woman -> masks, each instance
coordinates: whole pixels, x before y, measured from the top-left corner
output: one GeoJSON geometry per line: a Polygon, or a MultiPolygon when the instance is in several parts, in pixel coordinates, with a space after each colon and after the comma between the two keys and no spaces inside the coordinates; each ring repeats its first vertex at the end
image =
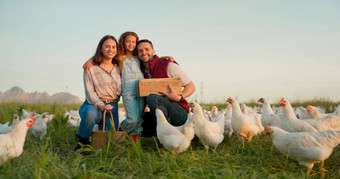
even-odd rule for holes
{"type": "MultiPolygon", "coordinates": [[[[99,43],[96,50],[95,54],[92,58],[94,63],[92,68],[84,72],[84,83],[86,99],[85,101],[79,110],[79,112],[81,119],[77,134],[77,140],[78,144],[75,150],[77,150],[81,148],[80,142],[83,145],[90,144],[89,138],[91,135],[95,124],[100,122],[102,117],[101,113],[105,110],[111,111],[114,118],[114,122],[116,130],[118,129],[118,102],[120,97],[121,91],[121,86],[120,71],[115,58],[118,50],[117,40],[113,36],[107,35],[102,38],[99,43]]],[[[111,128],[110,115],[106,115],[106,123],[105,130],[110,130],[111,128]]],[[[102,124],[99,124],[99,130],[102,130],[102,124]]]]}

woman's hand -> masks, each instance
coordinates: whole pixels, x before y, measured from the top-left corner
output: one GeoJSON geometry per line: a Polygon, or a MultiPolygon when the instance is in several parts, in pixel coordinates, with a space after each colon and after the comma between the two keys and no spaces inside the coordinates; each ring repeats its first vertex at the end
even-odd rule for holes
{"type": "Polygon", "coordinates": [[[93,60],[91,57],[83,66],[84,71],[88,71],[92,66],[93,64],[93,60]]]}
{"type": "Polygon", "coordinates": [[[111,111],[113,108],[113,106],[109,104],[105,105],[100,105],[98,106],[99,110],[104,111],[106,110],[111,111]]]}

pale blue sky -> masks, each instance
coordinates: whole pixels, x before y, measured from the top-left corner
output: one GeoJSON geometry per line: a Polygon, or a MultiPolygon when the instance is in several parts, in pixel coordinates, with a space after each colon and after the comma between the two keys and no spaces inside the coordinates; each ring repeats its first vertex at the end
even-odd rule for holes
{"type": "Polygon", "coordinates": [[[276,103],[282,97],[289,99],[306,99],[323,97],[340,102],[340,0],[309,0],[304,1],[288,0],[234,1],[222,0],[210,1],[192,0],[184,1],[180,0],[164,1],[157,0],[147,1],[68,1],[60,0],[56,1],[34,0],[30,1],[8,0],[0,0],[0,91],[4,92],[14,86],[18,86],[29,92],[47,92],[51,95],[58,92],[68,92],[84,100],[84,91],[82,75],[82,64],[92,56],[99,41],[105,35],[110,34],[118,38],[124,31],[135,31],[141,39],[146,38],[153,42],[157,54],[173,56],[196,84],[197,90],[193,97],[206,102],[224,102],[229,96],[236,97],[241,101],[265,97],[276,103]]]}

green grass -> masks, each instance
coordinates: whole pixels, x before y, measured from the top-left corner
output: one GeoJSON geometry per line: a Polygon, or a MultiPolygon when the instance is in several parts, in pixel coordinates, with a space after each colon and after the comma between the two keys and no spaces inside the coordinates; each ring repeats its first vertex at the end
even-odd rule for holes
{"type": "MultiPolygon", "coordinates": [[[[297,162],[278,152],[272,144],[270,137],[264,134],[254,137],[252,143],[246,143],[244,150],[242,144],[236,137],[226,138],[219,146],[216,151],[210,150],[207,155],[203,145],[195,137],[190,148],[185,152],[175,156],[165,149],[157,149],[157,143],[155,138],[141,138],[137,145],[125,144],[127,149],[124,153],[120,154],[115,150],[110,148],[108,152],[104,150],[94,151],[92,155],[84,156],[78,153],[72,152],[76,145],[75,138],[76,128],[72,127],[67,127],[63,115],[66,110],[77,110],[81,105],[64,105],[60,104],[46,105],[27,105],[11,103],[9,104],[0,104],[0,122],[11,121],[13,113],[18,113],[17,108],[21,106],[28,110],[35,111],[41,113],[46,111],[57,115],[54,122],[48,123],[48,133],[42,141],[38,140],[28,133],[24,147],[24,151],[21,156],[10,160],[0,166],[0,178],[305,178],[306,168],[298,164],[297,162]]],[[[331,156],[326,160],[325,165],[327,171],[326,178],[340,178],[340,145],[334,149],[331,156]]],[[[311,178],[319,178],[319,164],[315,164],[313,171],[311,173],[311,178]]]]}

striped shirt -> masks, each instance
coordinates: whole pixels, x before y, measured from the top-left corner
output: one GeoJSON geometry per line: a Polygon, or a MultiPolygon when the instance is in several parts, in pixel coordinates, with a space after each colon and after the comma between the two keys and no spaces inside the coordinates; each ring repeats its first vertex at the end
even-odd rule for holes
{"type": "Polygon", "coordinates": [[[96,106],[100,105],[104,105],[104,103],[100,100],[111,99],[119,99],[121,94],[121,86],[120,71],[118,66],[114,65],[113,69],[109,72],[108,72],[99,66],[98,65],[94,65],[87,71],[83,73],[84,81],[85,93],[87,101],[91,104],[93,104],[96,106]]]}

